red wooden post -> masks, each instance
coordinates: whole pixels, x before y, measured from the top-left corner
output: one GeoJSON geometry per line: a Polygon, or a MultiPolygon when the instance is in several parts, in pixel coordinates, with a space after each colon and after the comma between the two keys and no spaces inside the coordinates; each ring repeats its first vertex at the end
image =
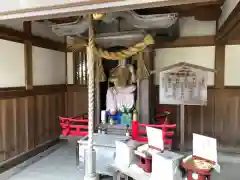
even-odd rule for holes
{"type": "Polygon", "coordinates": [[[132,138],[133,140],[137,140],[138,138],[138,121],[134,120],[132,122],[132,138]]]}

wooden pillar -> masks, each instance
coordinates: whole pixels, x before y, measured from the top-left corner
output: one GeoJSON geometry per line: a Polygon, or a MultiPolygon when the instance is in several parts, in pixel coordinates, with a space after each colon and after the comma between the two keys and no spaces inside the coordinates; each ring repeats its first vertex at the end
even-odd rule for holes
{"type": "MultiPolygon", "coordinates": [[[[24,40],[24,58],[25,78],[25,86],[26,90],[32,90],[33,88],[33,71],[32,66],[33,64],[32,43],[29,38],[28,40],[24,40]]],[[[34,133],[38,127],[37,128],[36,117],[37,108],[36,105],[36,96],[34,96],[34,106],[33,111],[34,119],[31,119],[30,116],[27,116],[24,123],[26,128],[25,131],[26,140],[26,145],[25,149],[28,150],[30,150],[35,147],[37,141],[37,137],[34,133]]],[[[25,21],[23,24],[23,29],[24,33],[29,34],[27,35],[32,35],[32,25],[30,21],[25,21]]],[[[30,102],[28,98],[25,100],[25,104],[28,105],[29,105],[30,102]]]]}
{"type": "MultiPolygon", "coordinates": [[[[32,63],[32,42],[29,40],[25,40],[24,43],[24,52],[25,68],[25,86],[27,90],[32,89],[33,87],[33,80],[32,63]]],[[[32,34],[32,30],[31,23],[30,21],[25,21],[23,24],[24,33],[28,33],[26,34],[30,35],[32,34]]]]}
{"type": "Polygon", "coordinates": [[[64,43],[66,48],[65,53],[65,84],[68,85],[68,59],[67,52],[68,54],[67,49],[67,38],[65,35],[64,39],[64,43]]]}
{"type": "Polygon", "coordinates": [[[215,68],[217,71],[215,74],[215,88],[220,89],[224,89],[224,79],[225,71],[224,73],[225,69],[225,45],[218,43],[217,43],[215,47],[215,68]]]}
{"type": "MultiPolygon", "coordinates": [[[[218,112],[222,110],[221,106],[217,105],[220,103],[220,104],[222,103],[221,98],[219,100],[218,95],[224,95],[225,81],[224,83],[225,77],[225,45],[219,42],[217,42],[215,46],[215,66],[216,72],[214,78],[215,87],[214,85],[215,90],[214,109],[215,113],[214,114],[213,124],[214,124],[213,136],[216,137],[218,128],[219,128],[218,124],[224,124],[224,122],[219,120],[218,118],[223,114],[218,112]]],[[[221,130],[221,127],[220,128],[221,130]]]]}
{"type": "Polygon", "coordinates": [[[78,84],[78,79],[76,73],[78,69],[76,68],[79,66],[77,66],[79,62],[79,52],[73,52],[73,82],[74,86],[76,84],[78,84]]]}
{"type": "Polygon", "coordinates": [[[66,47],[65,52],[65,83],[66,87],[65,87],[66,89],[64,95],[64,103],[65,101],[64,106],[64,115],[67,116],[69,114],[68,109],[68,87],[67,89],[68,83],[68,56],[67,52],[68,54],[67,49],[67,38],[65,35],[64,39],[65,47],[66,47]]]}
{"type": "MultiPolygon", "coordinates": [[[[150,119],[153,117],[154,108],[153,108],[155,105],[155,101],[153,101],[154,96],[153,93],[154,87],[153,76],[149,76],[151,77],[142,80],[139,84],[139,96],[138,94],[139,102],[139,121],[142,123],[149,123],[153,120],[150,119]]],[[[144,61],[146,66],[149,70],[149,71],[153,70],[153,58],[154,60],[153,52],[154,52],[152,48],[146,48],[144,52],[144,61]]]]}

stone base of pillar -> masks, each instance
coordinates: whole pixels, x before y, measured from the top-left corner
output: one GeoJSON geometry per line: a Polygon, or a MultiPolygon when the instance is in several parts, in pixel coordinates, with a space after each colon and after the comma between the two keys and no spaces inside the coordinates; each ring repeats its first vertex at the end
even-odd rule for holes
{"type": "Polygon", "coordinates": [[[97,174],[93,174],[92,176],[92,174],[90,175],[86,174],[84,177],[84,180],[99,180],[99,176],[97,174]]]}
{"type": "Polygon", "coordinates": [[[87,148],[85,151],[84,157],[85,155],[85,160],[83,161],[85,161],[84,165],[85,173],[84,180],[97,180],[99,179],[97,174],[96,171],[96,152],[93,148],[93,150],[89,152],[87,148]],[[89,166],[90,168],[90,173],[89,170],[89,166]],[[90,163],[90,167],[89,165],[88,163],[90,163]],[[89,158],[90,156],[90,160],[89,158]]]}

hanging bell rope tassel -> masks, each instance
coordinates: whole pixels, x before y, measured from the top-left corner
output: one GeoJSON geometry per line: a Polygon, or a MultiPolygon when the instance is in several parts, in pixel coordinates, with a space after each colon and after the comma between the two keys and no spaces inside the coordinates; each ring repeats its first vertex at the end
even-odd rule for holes
{"type": "Polygon", "coordinates": [[[105,82],[107,80],[104,70],[102,63],[102,59],[100,57],[96,57],[97,66],[96,67],[96,80],[99,82],[105,82]]]}
{"type": "Polygon", "coordinates": [[[69,40],[68,45],[67,43],[67,48],[73,52],[80,51],[87,47],[88,44],[87,43],[84,39],[76,38],[69,40]]]}
{"type": "Polygon", "coordinates": [[[143,52],[141,52],[138,54],[137,67],[137,76],[138,80],[141,80],[145,78],[148,78],[150,75],[149,71],[146,66],[144,62],[143,56],[143,52]]]}

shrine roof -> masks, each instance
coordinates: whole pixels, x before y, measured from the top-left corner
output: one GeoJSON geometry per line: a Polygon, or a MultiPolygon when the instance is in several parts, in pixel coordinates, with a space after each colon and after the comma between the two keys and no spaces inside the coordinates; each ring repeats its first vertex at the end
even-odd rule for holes
{"type": "Polygon", "coordinates": [[[171,65],[161,68],[159,68],[153,71],[151,71],[151,75],[152,74],[164,71],[170,70],[177,67],[188,67],[198,69],[204,71],[212,72],[216,72],[216,70],[214,69],[208,68],[194,64],[189,63],[185,62],[181,62],[171,65]]]}

